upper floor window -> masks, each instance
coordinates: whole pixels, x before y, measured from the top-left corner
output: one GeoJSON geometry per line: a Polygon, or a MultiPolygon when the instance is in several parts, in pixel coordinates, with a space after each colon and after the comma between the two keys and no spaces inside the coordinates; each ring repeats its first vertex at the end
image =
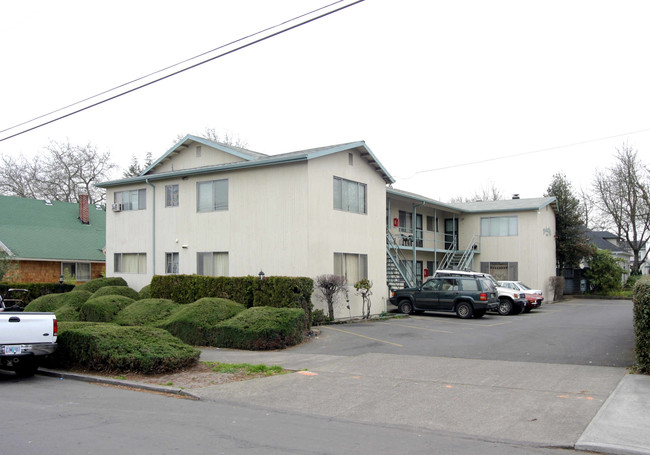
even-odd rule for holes
{"type": "Polygon", "coordinates": [[[201,182],[197,182],[197,212],[206,212],[224,210],[228,210],[228,180],[226,179],[201,182]]]}
{"type": "Polygon", "coordinates": [[[179,187],[178,183],[173,185],[165,185],[165,207],[177,207],[179,204],[179,187]]]}
{"type": "Polygon", "coordinates": [[[334,177],[333,186],[334,192],[334,209],[363,214],[367,214],[366,184],[361,183],[344,179],[338,177],[334,177]]]}
{"type": "Polygon", "coordinates": [[[481,217],[481,236],[518,236],[518,220],[517,216],[504,216],[502,217],[481,217]]]}
{"type": "Polygon", "coordinates": [[[114,203],[121,204],[121,211],[134,210],[142,210],[146,209],[146,189],[139,189],[137,190],[118,191],[114,193],[114,203]]]}

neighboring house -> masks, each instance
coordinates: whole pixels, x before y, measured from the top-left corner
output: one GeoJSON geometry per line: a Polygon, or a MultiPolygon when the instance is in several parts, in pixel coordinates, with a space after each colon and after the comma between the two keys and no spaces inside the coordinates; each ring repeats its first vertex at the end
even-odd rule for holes
{"type": "MultiPolygon", "coordinates": [[[[108,275],[123,277],[135,290],[149,284],[153,275],[190,274],[217,276],[275,275],[315,277],[322,274],[345,275],[349,287],[334,315],[339,318],[361,315],[361,299],[351,285],[364,277],[373,281],[372,315],[387,310],[388,289],[423,280],[441,266],[489,271],[499,279],[521,280],[551,296],[548,283],[555,269],[555,198],[527,199],[469,204],[446,204],[392,188],[393,179],[363,141],[270,156],[188,135],[137,176],[98,184],[107,190],[106,261],[108,275]]],[[[312,300],[317,308],[327,308],[317,291],[312,300]]]]}
{"type": "Polygon", "coordinates": [[[24,282],[58,282],[61,276],[79,281],[84,281],[102,276],[105,270],[105,257],[103,251],[105,244],[105,211],[103,206],[88,206],[88,195],[82,195],[80,203],[48,201],[8,196],[0,196],[0,211],[3,215],[0,221],[0,247],[17,263],[17,267],[5,280],[24,282]]]}
{"type": "Polygon", "coordinates": [[[586,234],[591,243],[598,249],[610,251],[613,257],[620,260],[620,265],[626,272],[622,274],[621,281],[624,284],[627,280],[629,276],[634,257],[634,254],[625,241],[618,236],[607,231],[595,231],[587,229],[586,234]]]}
{"type": "MultiPolygon", "coordinates": [[[[107,274],[122,277],[136,290],[148,285],[155,274],[192,274],[216,276],[276,275],[313,277],[333,273],[346,276],[350,285],[367,276],[373,283],[373,315],[386,309],[386,254],[385,243],[386,185],[394,181],[363,141],[270,156],[188,135],[136,177],[101,183],[99,187],[106,188],[108,205],[106,224],[107,274]]],[[[336,317],[361,314],[361,298],[349,288],[350,310],[340,305],[336,317]]],[[[320,300],[315,293],[313,300],[317,306],[320,300]]]]}
{"type": "Polygon", "coordinates": [[[409,284],[422,281],[437,269],[463,269],[479,271],[492,274],[497,280],[519,280],[534,288],[542,289],[547,300],[553,295],[549,280],[555,273],[555,215],[558,205],[554,197],[446,204],[411,193],[390,188],[387,191],[388,228],[388,263],[390,287],[401,287],[405,281],[409,284]]]}

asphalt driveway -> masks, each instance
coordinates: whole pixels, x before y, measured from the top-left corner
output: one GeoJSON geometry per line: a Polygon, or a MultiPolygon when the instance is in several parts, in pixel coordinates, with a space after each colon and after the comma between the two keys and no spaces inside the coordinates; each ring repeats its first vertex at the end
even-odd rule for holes
{"type": "Polygon", "coordinates": [[[461,320],[454,315],[442,313],[431,313],[376,322],[322,326],[318,343],[308,343],[290,350],[298,353],[355,356],[370,352],[391,354],[563,364],[628,367],[634,363],[634,341],[632,303],[628,301],[606,301],[585,299],[545,305],[529,313],[512,316],[504,316],[489,313],[481,319],[461,320]]]}

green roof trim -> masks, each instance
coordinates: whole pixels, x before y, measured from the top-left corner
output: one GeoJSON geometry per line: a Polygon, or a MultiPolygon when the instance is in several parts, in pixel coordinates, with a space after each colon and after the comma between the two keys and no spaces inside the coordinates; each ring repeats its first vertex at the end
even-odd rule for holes
{"type": "Polygon", "coordinates": [[[0,211],[4,214],[0,223],[0,242],[15,259],[38,260],[57,260],[105,262],[103,250],[105,246],[106,220],[105,208],[98,209],[92,203],[89,207],[89,225],[84,225],[79,219],[79,205],[75,203],[53,201],[49,204],[42,200],[24,198],[9,196],[0,196],[0,211]]]}

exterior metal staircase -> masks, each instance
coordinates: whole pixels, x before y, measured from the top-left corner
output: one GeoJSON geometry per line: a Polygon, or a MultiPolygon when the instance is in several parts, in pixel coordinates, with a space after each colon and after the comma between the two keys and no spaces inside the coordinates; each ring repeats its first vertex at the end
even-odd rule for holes
{"type": "Polygon", "coordinates": [[[408,261],[400,251],[391,234],[387,232],[387,239],[386,244],[387,250],[386,261],[387,283],[390,291],[407,287],[411,287],[415,286],[415,275],[412,268],[412,262],[408,261]]]}
{"type": "Polygon", "coordinates": [[[471,270],[473,259],[478,243],[478,236],[474,235],[469,243],[468,247],[464,250],[449,250],[445,255],[439,265],[439,269],[450,270],[471,270]]]}

